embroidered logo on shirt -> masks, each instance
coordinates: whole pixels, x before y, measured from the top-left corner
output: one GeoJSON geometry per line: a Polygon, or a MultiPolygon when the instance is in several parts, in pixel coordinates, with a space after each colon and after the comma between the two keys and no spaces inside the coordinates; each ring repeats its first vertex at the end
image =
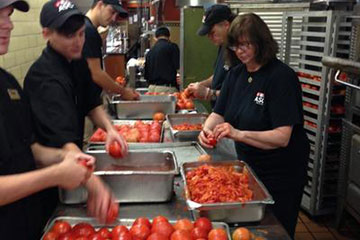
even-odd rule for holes
{"type": "Polygon", "coordinates": [[[59,0],[55,2],[55,7],[58,8],[58,12],[59,12],[70,9],[74,8],[75,5],[70,1],[68,0],[59,0]]]}
{"type": "Polygon", "coordinates": [[[8,94],[11,100],[20,100],[21,98],[19,92],[18,93],[17,89],[7,89],[8,94]]]}
{"type": "Polygon", "coordinates": [[[260,92],[257,92],[256,96],[254,100],[255,103],[262,106],[264,105],[264,93],[260,92]]]}

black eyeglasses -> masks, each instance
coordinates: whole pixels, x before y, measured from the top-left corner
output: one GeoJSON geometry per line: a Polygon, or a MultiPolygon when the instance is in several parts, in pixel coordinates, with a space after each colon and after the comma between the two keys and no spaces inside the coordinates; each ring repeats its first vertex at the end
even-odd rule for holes
{"type": "Polygon", "coordinates": [[[236,51],[240,49],[240,50],[244,51],[248,50],[251,44],[250,42],[241,42],[236,45],[233,45],[228,47],[229,49],[235,52],[236,51]]]}

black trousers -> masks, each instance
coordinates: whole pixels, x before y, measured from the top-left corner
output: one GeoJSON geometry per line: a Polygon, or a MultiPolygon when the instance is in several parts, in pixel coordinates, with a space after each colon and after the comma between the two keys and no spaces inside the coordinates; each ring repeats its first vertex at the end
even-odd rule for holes
{"type": "Polygon", "coordinates": [[[274,191],[268,190],[274,199],[275,203],[271,208],[273,213],[288,233],[291,238],[294,239],[295,230],[297,222],[298,214],[300,208],[303,191],[304,186],[300,187],[300,186],[288,191],[274,191]]]}

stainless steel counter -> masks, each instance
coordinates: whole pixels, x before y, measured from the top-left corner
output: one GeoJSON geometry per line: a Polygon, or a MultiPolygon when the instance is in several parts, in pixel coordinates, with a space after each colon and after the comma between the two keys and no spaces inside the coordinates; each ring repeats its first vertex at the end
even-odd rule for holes
{"type": "MultiPolygon", "coordinates": [[[[118,218],[129,219],[134,219],[138,217],[145,216],[151,219],[159,215],[165,216],[170,220],[176,220],[182,218],[187,218],[192,219],[191,213],[187,209],[184,197],[183,183],[180,175],[175,176],[173,196],[169,202],[161,203],[150,203],[128,204],[121,204],[118,218]]],[[[258,236],[261,236],[268,240],[276,239],[279,240],[285,240],[290,239],[283,228],[271,212],[270,208],[267,208],[265,216],[260,222],[235,224],[230,225],[231,232],[238,226],[244,226],[249,227],[250,230],[258,236]]],[[[205,149],[205,151],[212,155],[214,160],[233,160],[237,159],[233,142],[230,140],[221,140],[214,149],[205,149]]],[[[86,206],[82,205],[69,205],[59,204],[54,214],[54,217],[59,216],[67,216],[86,217],[86,206]]],[[[168,129],[164,132],[164,142],[172,142],[171,136],[168,129]]]]}

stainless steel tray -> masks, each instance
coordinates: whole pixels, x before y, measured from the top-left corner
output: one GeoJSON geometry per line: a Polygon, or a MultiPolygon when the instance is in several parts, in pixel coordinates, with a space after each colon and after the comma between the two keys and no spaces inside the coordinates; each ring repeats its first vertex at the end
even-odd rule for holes
{"type": "Polygon", "coordinates": [[[271,195],[270,195],[265,187],[246,163],[242,161],[223,161],[221,162],[215,162],[205,163],[201,162],[185,163],[181,166],[181,173],[184,183],[186,202],[189,210],[191,210],[194,218],[202,217],[206,217],[214,221],[223,221],[228,223],[260,221],[264,216],[265,212],[265,206],[268,204],[273,204],[274,202],[271,195]],[[249,186],[254,194],[253,200],[243,203],[239,202],[225,203],[201,204],[190,200],[189,192],[187,191],[186,176],[187,172],[199,166],[208,164],[214,166],[232,166],[239,172],[246,171],[249,175],[249,186]]]}
{"type": "MultiPolygon", "coordinates": [[[[129,143],[129,151],[133,150],[154,151],[170,151],[174,153],[178,168],[182,164],[188,162],[196,162],[199,156],[203,154],[207,154],[205,150],[196,142],[178,142],[174,143],[129,143]]],[[[104,144],[89,144],[86,151],[105,151],[104,144]]]]}
{"type": "MultiPolygon", "coordinates": [[[[133,126],[136,122],[138,120],[121,120],[117,119],[115,120],[111,120],[112,124],[115,125],[129,125],[133,126]]],[[[161,142],[163,142],[164,128],[163,124],[161,123],[160,141],[161,142]]],[[[105,142],[96,142],[88,140],[92,144],[105,144],[105,142]]],[[[152,121],[154,120],[143,120],[141,121],[147,124],[154,122],[152,121]]],[[[128,144],[140,144],[138,143],[132,142],[128,142],[128,144]]],[[[95,133],[94,131],[93,135],[95,133]]],[[[148,144],[147,142],[146,144],[148,144]]]]}
{"type": "MultiPolygon", "coordinates": [[[[86,152],[97,159],[94,174],[100,177],[110,188],[113,192],[115,197],[118,202],[132,203],[147,202],[165,202],[170,200],[173,194],[174,177],[178,172],[178,168],[176,158],[173,152],[166,150],[130,150],[128,155],[119,162],[114,160],[107,154],[105,150],[96,150],[90,149],[86,152]]],[[[67,204],[84,203],[87,199],[87,192],[84,187],[80,187],[74,190],[68,190],[60,189],[59,197],[61,202],[67,204]]]]}
{"type": "Polygon", "coordinates": [[[176,98],[173,96],[155,95],[157,96],[145,95],[140,95],[140,99],[135,101],[122,101],[115,97],[111,100],[109,106],[110,108],[118,119],[153,119],[153,114],[157,112],[161,112],[165,114],[171,114],[175,113],[176,98]]]}
{"type": "MultiPolygon", "coordinates": [[[[83,222],[89,223],[90,224],[97,230],[103,227],[105,227],[109,228],[109,230],[118,225],[125,225],[129,230],[135,220],[136,219],[127,219],[117,218],[115,222],[111,224],[100,224],[96,219],[88,217],[76,217],[64,216],[60,216],[52,219],[48,222],[44,229],[44,233],[43,235],[51,229],[56,221],[67,221],[72,227],[77,224],[83,222]]],[[[226,223],[222,222],[212,222],[213,228],[224,228],[227,233],[228,240],[231,240],[231,235],[229,226],[226,223]]],[[[170,224],[175,224],[177,220],[169,220],[170,224]]],[[[41,240],[44,238],[42,236],[41,240]]]]}
{"type": "Polygon", "coordinates": [[[199,113],[200,114],[170,114],[166,116],[168,123],[169,121],[171,135],[174,139],[182,141],[196,141],[198,136],[201,131],[201,130],[186,131],[176,130],[174,129],[174,125],[183,124],[183,123],[196,124],[203,124],[206,120],[208,116],[207,114],[203,114],[199,113]]]}
{"type": "Polygon", "coordinates": [[[148,151],[155,150],[165,150],[174,152],[178,165],[179,166],[184,163],[189,162],[196,162],[199,156],[203,154],[206,154],[206,151],[196,142],[177,142],[175,143],[158,143],[129,145],[129,149],[135,150],[137,149],[150,150],[148,151]]]}

